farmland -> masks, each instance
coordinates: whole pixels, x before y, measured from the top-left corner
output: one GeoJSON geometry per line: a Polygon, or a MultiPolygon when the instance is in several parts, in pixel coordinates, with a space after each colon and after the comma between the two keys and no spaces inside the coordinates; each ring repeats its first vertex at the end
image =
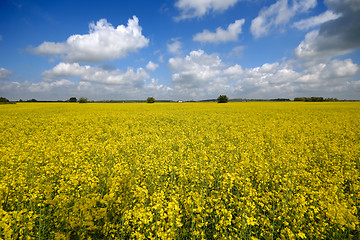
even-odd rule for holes
{"type": "Polygon", "coordinates": [[[360,237],[360,103],[251,102],[219,104],[213,103],[134,103],[130,104],[22,103],[0,106],[1,125],[0,166],[0,239],[224,239],[339,239],[360,237]]]}

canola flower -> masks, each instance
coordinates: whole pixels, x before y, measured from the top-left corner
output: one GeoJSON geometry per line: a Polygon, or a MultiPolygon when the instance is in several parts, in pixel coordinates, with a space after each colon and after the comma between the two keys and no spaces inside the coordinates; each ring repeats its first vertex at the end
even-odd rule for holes
{"type": "Polygon", "coordinates": [[[324,239],[360,239],[359,209],[360,203],[360,104],[356,102],[348,103],[262,103],[229,103],[224,105],[213,103],[102,104],[40,103],[22,103],[0,106],[1,125],[0,166],[0,239],[324,239]]]}

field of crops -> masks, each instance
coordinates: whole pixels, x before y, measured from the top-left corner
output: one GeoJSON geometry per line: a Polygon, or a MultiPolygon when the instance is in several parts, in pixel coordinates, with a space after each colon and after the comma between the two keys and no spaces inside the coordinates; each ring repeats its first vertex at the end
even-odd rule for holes
{"type": "Polygon", "coordinates": [[[0,239],[278,239],[360,239],[360,103],[308,103],[290,102],[284,103],[254,102],[250,103],[188,103],[122,104],[22,103],[0,106],[1,127],[0,166],[0,239]]]}

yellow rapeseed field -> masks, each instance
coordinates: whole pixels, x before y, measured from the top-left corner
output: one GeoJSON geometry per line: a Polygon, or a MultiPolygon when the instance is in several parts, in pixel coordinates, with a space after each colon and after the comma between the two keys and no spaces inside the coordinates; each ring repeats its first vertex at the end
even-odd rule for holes
{"type": "Polygon", "coordinates": [[[337,103],[257,102],[220,104],[214,103],[134,103],[130,104],[22,103],[0,106],[1,127],[0,166],[0,239],[326,239],[360,239],[360,102],[337,103]]]}

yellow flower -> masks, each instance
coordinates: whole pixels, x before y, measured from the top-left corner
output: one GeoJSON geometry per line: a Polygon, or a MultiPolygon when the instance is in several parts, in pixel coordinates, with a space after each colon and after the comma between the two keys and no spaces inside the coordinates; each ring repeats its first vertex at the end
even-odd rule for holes
{"type": "Polygon", "coordinates": [[[21,103],[0,108],[1,124],[0,167],[0,239],[26,239],[34,237],[56,239],[84,238],[141,239],[205,239],[209,237],[229,239],[305,239],[318,239],[335,237],[351,238],[353,234],[358,234],[360,227],[358,218],[360,184],[358,163],[360,146],[359,135],[360,103],[354,102],[312,104],[302,103],[247,102],[222,105],[211,103],[190,103],[178,105],[174,103],[140,104],[109,104],[21,103]]]}

